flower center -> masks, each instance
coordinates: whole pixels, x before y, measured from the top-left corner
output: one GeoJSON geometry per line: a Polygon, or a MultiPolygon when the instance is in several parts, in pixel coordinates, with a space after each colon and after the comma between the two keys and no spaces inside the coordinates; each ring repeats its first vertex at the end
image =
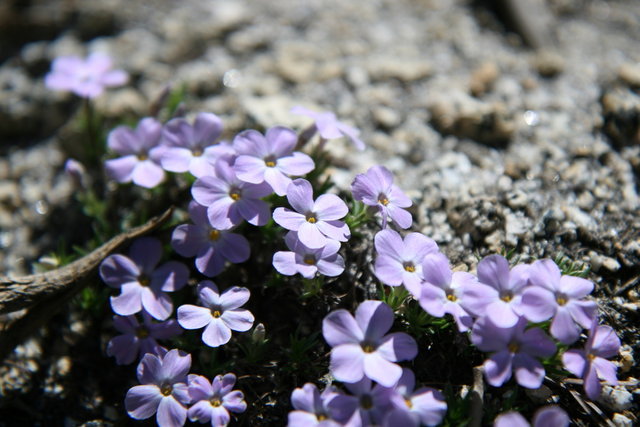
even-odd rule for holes
{"type": "Polygon", "coordinates": [[[276,160],[275,156],[271,155],[264,158],[265,164],[268,167],[272,168],[276,166],[276,160]]]}
{"type": "Polygon", "coordinates": [[[360,396],[360,405],[363,409],[368,410],[372,408],[373,406],[373,401],[372,397],[368,394],[367,394],[360,396]]]}
{"type": "Polygon", "coordinates": [[[318,421],[323,421],[328,419],[328,416],[326,414],[320,413],[319,415],[318,413],[316,417],[318,421]]]}
{"type": "Polygon", "coordinates": [[[232,188],[229,193],[229,196],[235,201],[239,200],[241,197],[241,190],[237,188],[232,188]]]}
{"type": "Polygon", "coordinates": [[[143,274],[138,277],[138,283],[139,281],[140,285],[145,286],[145,287],[150,285],[151,280],[150,279],[147,275],[143,274]]]}
{"type": "Polygon", "coordinates": [[[219,239],[221,234],[219,230],[213,229],[209,232],[209,238],[210,240],[215,241],[219,239]]]}
{"type": "Polygon", "coordinates": [[[303,260],[305,264],[310,265],[314,265],[316,264],[316,260],[314,256],[312,255],[306,255],[303,260]]]}
{"type": "Polygon", "coordinates": [[[508,346],[509,351],[514,354],[518,352],[519,350],[519,344],[516,342],[511,342],[508,346]]]}
{"type": "Polygon", "coordinates": [[[451,291],[447,291],[446,299],[452,302],[458,301],[457,300],[457,298],[455,294],[451,291]]]}
{"type": "Polygon", "coordinates": [[[145,326],[141,326],[136,329],[136,337],[140,339],[144,339],[148,337],[149,335],[149,331],[145,326]]]}
{"type": "Polygon", "coordinates": [[[508,292],[501,294],[500,299],[506,302],[510,302],[513,298],[513,294],[511,292],[508,292]]]}
{"type": "Polygon", "coordinates": [[[596,357],[597,356],[591,353],[589,353],[588,352],[587,357],[589,361],[593,361],[596,357]]]}
{"type": "Polygon", "coordinates": [[[564,295],[562,294],[558,294],[556,297],[556,303],[557,301],[558,305],[563,306],[568,302],[568,298],[564,295]]]}
{"type": "Polygon", "coordinates": [[[361,347],[365,353],[370,353],[374,352],[376,348],[374,344],[367,342],[363,342],[361,345],[361,347]]]}
{"type": "Polygon", "coordinates": [[[406,398],[404,399],[406,400],[404,400],[407,407],[411,409],[413,408],[413,405],[410,399],[406,398]]]}
{"type": "Polygon", "coordinates": [[[383,206],[387,206],[389,203],[389,201],[387,197],[384,193],[380,193],[378,197],[378,202],[382,204],[383,206]]]}
{"type": "Polygon", "coordinates": [[[160,388],[162,395],[167,396],[171,395],[172,391],[172,385],[170,384],[166,384],[165,382],[160,388]]]}
{"type": "Polygon", "coordinates": [[[222,313],[217,309],[213,309],[212,308],[211,313],[214,318],[218,318],[220,317],[222,313]]]}
{"type": "Polygon", "coordinates": [[[137,155],[139,161],[144,161],[148,159],[148,157],[147,153],[146,153],[142,152],[144,153],[139,153],[138,156],[137,155]]]}
{"type": "Polygon", "coordinates": [[[312,223],[312,224],[317,222],[317,219],[314,213],[312,212],[310,212],[305,215],[306,220],[310,223],[312,223]]]}
{"type": "Polygon", "coordinates": [[[193,157],[199,157],[203,154],[203,150],[199,147],[197,148],[195,148],[192,152],[193,157]]]}
{"type": "Polygon", "coordinates": [[[404,262],[403,265],[404,269],[408,272],[410,272],[412,273],[416,271],[415,264],[414,266],[413,262],[404,262]]]}
{"type": "Polygon", "coordinates": [[[215,397],[210,400],[210,404],[214,407],[218,407],[222,405],[222,403],[220,399],[215,397]]]}

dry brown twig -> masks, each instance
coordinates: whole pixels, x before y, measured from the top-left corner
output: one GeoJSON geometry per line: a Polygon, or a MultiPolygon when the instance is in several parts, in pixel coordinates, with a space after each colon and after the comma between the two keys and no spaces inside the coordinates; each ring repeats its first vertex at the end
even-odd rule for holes
{"type": "Polygon", "coordinates": [[[6,327],[0,334],[0,360],[4,359],[16,346],[39,328],[59,310],[64,307],[66,302],[90,281],[103,259],[123,245],[153,230],[166,221],[172,214],[174,208],[169,208],[162,214],[151,219],[144,224],[122,233],[114,237],[87,255],[63,267],[43,273],[19,277],[0,276],[0,314],[12,312],[23,309],[28,309],[26,314],[6,327]]]}

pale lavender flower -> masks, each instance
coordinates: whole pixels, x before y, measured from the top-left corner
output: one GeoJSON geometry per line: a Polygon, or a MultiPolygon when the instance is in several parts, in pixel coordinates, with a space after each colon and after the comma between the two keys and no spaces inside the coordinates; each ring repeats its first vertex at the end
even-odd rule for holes
{"type": "Polygon", "coordinates": [[[372,166],[366,173],[357,175],[352,183],[352,193],[355,199],[360,201],[367,205],[377,207],[381,213],[382,219],[382,228],[386,227],[388,218],[403,229],[408,229],[412,223],[412,217],[410,213],[404,209],[411,206],[412,202],[397,186],[393,184],[393,175],[389,170],[382,166],[372,166]]]}
{"type": "Polygon", "coordinates": [[[481,260],[478,264],[477,271],[480,284],[473,287],[466,288],[462,295],[465,301],[465,308],[477,317],[488,316],[495,325],[504,328],[511,328],[516,324],[523,313],[521,307],[522,293],[528,284],[529,272],[529,265],[518,265],[509,271],[509,263],[502,255],[490,255],[481,260]]]}
{"type": "Polygon", "coordinates": [[[549,259],[535,261],[531,266],[529,281],[532,285],[523,291],[521,311],[531,322],[541,322],[553,317],[550,329],[551,335],[564,344],[571,344],[579,338],[581,327],[589,329],[597,314],[597,306],[596,302],[583,299],[592,292],[594,286],[591,281],[581,278],[562,274],[555,262],[549,259]]]}
{"type": "Polygon", "coordinates": [[[65,163],[64,168],[65,173],[70,177],[75,187],[83,189],[86,189],[88,185],[87,181],[89,178],[86,170],[82,163],[72,158],[68,158],[65,163]]]}
{"type": "Polygon", "coordinates": [[[391,397],[393,393],[393,389],[379,384],[373,385],[371,379],[364,377],[357,382],[344,384],[351,394],[340,394],[336,396],[330,401],[328,405],[334,418],[343,423],[342,425],[346,427],[364,427],[378,425],[382,422],[385,415],[392,407],[391,402],[391,397]]]}
{"type": "Polygon", "coordinates": [[[451,272],[448,259],[444,254],[438,252],[427,254],[424,258],[422,264],[422,275],[424,279],[419,300],[421,307],[431,315],[435,317],[442,317],[446,314],[451,314],[455,320],[460,332],[466,332],[473,324],[473,317],[464,309],[464,290],[477,285],[477,278],[472,274],[465,272],[451,272]]]}
{"type": "Polygon", "coordinates": [[[174,348],[163,356],[159,356],[148,353],[142,359],[137,368],[137,376],[141,385],[135,386],[128,390],[125,399],[125,407],[130,417],[139,420],[146,419],[156,414],[156,422],[161,427],[179,427],[184,425],[187,415],[187,406],[191,400],[188,390],[187,375],[191,365],[191,356],[174,348]]]}
{"type": "Polygon", "coordinates": [[[106,172],[110,177],[120,183],[132,182],[142,187],[151,188],[156,186],[163,181],[165,174],[160,164],[160,158],[165,148],[159,145],[162,131],[162,124],[153,118],[147,117],[140,121],[135,130],[125,126],[120,126],[111,131],[108,136],[108,147],[122,156],[105,161],[106,172]]]}
{"type": "Polygon", "coordinates": [[[217,275],[223,270],[225,262],[238,263],[244,262],[249,258],[250,252],[249,243],[245,237],[239,234],[233,233],[229,230],[219,230],[211,226],[207,216],[207,208],[193,201],[189,205],[189,212],[194,224],[183,224],[176,227],[172,234],[171,245],[178,254],[187,257],[196,257],[195,264],[199,272],[210,277],[217,275]]]}
{"type": "Polygon", "coordinates": [[[490,358],[486,360],[483,366],[487,382],[493,386],[499,387],[511,378],[513,370],[517,383],[524,387],[532,389],[540,387],[544,378],[545,373],[544,366],[535,358],[544,357],[549,357],[556,352],[556,347],[552,340],[539,328],[532,328],[525,330],[528,322],[522,316],[514,326],[506,328],[499,327],[492,323],[488,316],[477,321],[473,327],[471,338],[472,343],[485,352],[492,352],[490,358]]]}
{"type": "Polygon", "coordinates": [[[215,176],[205,176],[196,180],[192,187],[191,192],[195,201],[207,207],[207,214],[211,225],[217,229],[228,229],[240,223],[244,219],[253,225],[260,226],[265,225],[270,217],[269,205],[260,198],[270,195],[273,191],[267,183],[255,184],[248,183],[238,179],[234,171],[227,161],[220,159],[215,163],[215,176]]]}
{"type": "Polygon", "coordinates": [[[355,145],[357,149],[361,151],[365,149],[366,145],[359,137],[360,131],[337,120],[335,114],[331,112],[324,112],[318,113],[300,106],[296,106],[290,111],[295,114],[302,115],[312,118],[315,122],[315,126],[321,138],[328,140],[346,137],[355,145]]]}
{"type": "Polygon", "coordinates": [[[248,310],[239,308],[249,300],[250,292],[247,288],[237,286],[227,289],[220,294],[217,287],[213,282],[206,280],[200,283],[198,291],[199,299],[203,306],[199,306],[188,304],[180,306],[177,311],[178,322],[184,329],[199,329],[205,327],[202,336],[203,342],[210,347],[217,347],[227,343],[230,339],[232,330],[242,332],[249,330],[254,323],[254,315],[248,310]]]}
{"type": "Polygon", "coordinates": [[[439,391],[425,386],[415,390],[415,374],[409,369],[403,367],[403,372],[401,377],[395,387],[390,399],[394,409],[389,411],[384,418],[383,426],[392,427],[396,426],[411,427],[417,427],[421,425],[434,426],[441,422],[447,410],[447,406],[443,394],[439,391]]]}
{"type": "Polygon", "coordinates": [[[610,326],[599,326],[596,318],[592,323],[589,336],[585,346],[584,350],[569,350],[564,353],[562,357],[563,363],[566,369],[577,377],[584,379],[584,388],[587,395],[590,399],[595,400],[600,396],[601,390],[601,385],[599,379],[605,380],[612,385],[617,386],[616,365],[607,359],[617,355],[621,344],[615,332],[610,326]]]}
{"type": "Polygon", "coordinates": [[[274,254],[273,259],[273,266],[280,273],[284,275],[291,276],[298,273],[308,279],[313,278],[317,272],[325,276],[334,277],[340,275],[344,270],[345,266],[344,259],[338,253],[340,247],[340,243],[330,239],[323,248],[317,249],[311,249],[307,247],[299,241],[295,232],[289,232],[285,237],[285,242],[291,251],[279,251],[274,254]]]}
{"type": "Polygon", "coordinates": [[[296,231],[300,241],[309,248],[316,249],[324,247],[331,240],[336,240],[342,242],[347,241],[350,236],[349,227],[343,222],[339,220],[349,212],[346,204],[338,196],[331,194],[322,194],[314,202],[313,197],[313,190],[310,183],[303,179],[297,179],[292,181],[287,188],[287,199],[295,211],[282,207],[274,209],[273,218],[276,223],[288,230],[296,231]]]}
{"type": "Polygon", "coordinates": [[[119,254],[110,255],[101,264],[99,270],[102,279],[108,286],[121,289],[121,294],[110,299],[112,308],[115,313],[124,316],[136,314],[143,309],[157,320],[164,320],[168,318],[173,309],[171,298],[165,293],[179,290],[186,284],[189,274],[188,268],[182,263],[175,261],[169,261],[156,268],[162,255],[162,246],[160,240],[149,237],[145,237],[135,240],[129,251],[129,257],[119,254]]]}
{"type": "Polygon", "coordinates": [[[176,118],[171,120],[165,125],[162,135],[163,142],[166,148],[161,157],[160,161],[163,168],[168,171],[175,172],[189,172],[197,178],[214,174],[214,165],[218,159],[235,155],[235,151],[231,145],[224,143],[215,143],[221,134],[223,129],[222,122],[219,117],[211,113],[201,112],[196,117],[193,125],[183,118],[176,118]]]}
{"type": "Polygon", "coordinates": [[[98,52],[90,55],[85,59],[75,56],[65,56],[56,58],[53,62],[51,71],[45,77],[45,84],[47,88],[60,91],[70,91],[83,98],[94,98],[102,94],[105,88],[121,86],[128,81],[128,74],[122,70],[113,70],[112,60],[108,55],[98,52]]]}
{"type": "Polygon", "coordinates": [[[286,127],[274,127],[267,130],[264,136],[259,132],[254,130],[243,131],[234,138],[233,145],[239,154],[235,161],[233,167],[239,179],[254,184],[266,182],[271,186],[274,192],[280,196],[284,196],[291,181],[290,176],[302,176],[314,169],[315,165],[311,157],[303,153],[293,151],[297,142],[297,134],[286,127]]]}
{"type": "Polygon", "coordinates": [[[133,363],[138,356],[143,357],[147,352],[159,356],[164,356],[166,350],[156,342],[157,339],[170,339],[180,334],[183,331],[174,319],[158,323],[152,321],[150,315],[143,311],[143,324],[139,323],[135,315],[127,316],[113,316],[114,327],[123,334],[115,337],[110,340],[107,346],[107,355],[116,357],[116,363],[120,365],[133,363]]]}
{"type": "Polygon", "coordinates": [[[421,296],[422,268],[422,262],[425,255],[438,252],[438,246],[433,240],[420,233],[409,233],[404,238],[396,231],[389,229],[385,229],[376,233],[374,240],[377,253],[375,264],[375,275],[385,284],[391,286],[398,286],[402,284],[417,298],[421,296]]]}
{"type": "MultiPolygon", "coordinates": [[[[570,425],[570,420],[566,412],[556,405],[550,405],[541,408],[535,412],[533,419],[533,427],[566,427],[570,425]]],[[[522,415],[514,410],[500,414],[494,421],[494,427],[530,427],[530,425],[522,415]]]]}
{"type": "Polygon", "coordinates": [[[340,394],[334,387],[327,387],[321,394],[315,384],[311,383],[307,383],[301,388],[297,388],[292,392],[291,399],[294,410],[288,413],[288,427],[337,427],[342,425],[333,419],[332,410],[329,406],[330,401],[340,394]]]}
{"type": "Polygon", "coordinates": [[[228,373],[223,376],[218,374],[211,383],[206,377],[198,375],[189,375],[189,387],[188,389],[192,404],[188,411],[188,416],[191,421],[197,421],[200,423],[206,423],[210,422],[212,426],[219,427],[227,426],[231,419],[230,412],[237,413],[241,413],[245,411],[247,406],[242,391],[232,389],[236,381],[236,376],[232,373],[228,373]]]}
{"type": "Polygon", "coordinates": [[[357,307],[355,319],[347,310],[341,309],[330,312],[323,320],[323,335],[328,344],[333,347],[331,354],[330,368],[332,373],[337,380],[350,383],[359,381],[365,376],[387,387],[394,386],[402,374],[402,368],[394,362],[413,359],[417,354],[417,345],[414,339],[405,333],[400,332],[384,335],[392,327],[394,315],[392,309],[383,302],[370,300],[362,303],[357,307]]]}

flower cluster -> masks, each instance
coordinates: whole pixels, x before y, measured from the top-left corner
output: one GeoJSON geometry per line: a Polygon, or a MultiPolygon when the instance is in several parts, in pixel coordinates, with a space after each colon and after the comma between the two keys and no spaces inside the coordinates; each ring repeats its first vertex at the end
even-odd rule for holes
{"type": "Polygon", "coordinates": [[[211,381],[204,376],[188,374],[191,366],[191,356],[173,348],[162,356],[147,353],[138,365],[137,374],[140,385],[130,388],[125,398],[125,407],[131,417],[140,420],[150,418],[155,414],[158,426],[178,427],[183,426],[187,420],[209,423],[213,426],[226,426],[230,421],[230,412],[241,413],[245,411],[247,406],[242,391],[232,389],[235,384],[236,378],[234,374],[218,375],[211,381]]]}

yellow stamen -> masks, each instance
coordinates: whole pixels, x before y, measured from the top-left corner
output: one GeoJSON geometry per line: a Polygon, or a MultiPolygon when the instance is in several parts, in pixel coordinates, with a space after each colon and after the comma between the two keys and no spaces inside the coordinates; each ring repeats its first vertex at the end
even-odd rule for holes
{"type": "Polygon", "coordinates": [[[161,393],[165,396],[169,396],[172,392],[172,385],[168,384],[163,384],[161,387],[161,393]]]}
{"type": "Polygon", "coordinates": [[[314,256],[312,255],[308,255],[304,257],[304,263],[308,265],[314,265],[316,264],[316,260],[314,256]]]}
{"type": "Polygon", "coordinates": [[[230,192],[230,197],[235,201],[239,200],[241,198],[241,194],[237,191],[230,192]]]}
{"type": "Polygon", "coordinates": [[[413,405],[410,399],[405,399],[405,403],[407,406],[407,407],[411,409],[413,406],[413,405]]]}
{"type": "Polygon", "coordinates": [[[210,403],[213,407],[217,407],[221,406],[222,403],[220,399],[216,398],[212,398],[210,401],[210,403]]]}
{"type": "Polygon", "coordinates": [[[212,316],[215,318],[219,318],[221,316],[221,312],[219,310],[215,310],[212,312],[212,316]]]}
{"type": "Polygon", "coordinates": [[[196,157],[200,157],[203,153],[202,149],[198,148],[196,148],[192,153],[193,156],[196,157]]]}
{"type": "Polygon", "coordinates": [[[416,269],[413,263],[411,262],[405,262],[403,265],[404,269],[408,272],[412,272],[411,273],[416,271],[416,269]]]}
{"type": "Polygon", "coordinates": [[[213,229],[209,232],[209,239],[213,241],[215,241],[219,239],[220,235],[221,234],[219,230],[213,229]]]}
{"type": "Polygon", "coordinates": [[[510,352],[515,354],[516,353],[519,351],[519,344],[517,343],[513,342],[509,344],[508,348],[510,352]]]}
{"type": "Polygon", "coordinates": [[[452,302],[453,302],[457,301],[457,297],[453,294],[447,294],[447,299],[452,302]]]}
{"type": "Polygon", "coordinates": [[[138,282],[143,286],[149,286],[150,284],[150,278],[144,275],[143,275],[138,278],[138,282]]]}
{"type": "Polygon", "coordinates": [[[562,306],[566,304],[567,303],[567,299],[563,297],[557,297],[556,300],[558,304],[562,306]]]}
{"type": "Polygon", "coordinates": [[[276,163],[273,161],[265,161],[265,165],[272,168],[276,166],[276,163]]]}
{"type": "Polygon", "coordinates": [[[501,296],[500,299],[506,302],[510,302],[512,300],[513,296],[511,293],[508,293],[501,296]]]}
{"type": "Polygon", "coordinates": [[[389,201],[386,195],[381,193],[379,196],[378,200],[382,205],[387,206],[389,203],[389,201]]]}

